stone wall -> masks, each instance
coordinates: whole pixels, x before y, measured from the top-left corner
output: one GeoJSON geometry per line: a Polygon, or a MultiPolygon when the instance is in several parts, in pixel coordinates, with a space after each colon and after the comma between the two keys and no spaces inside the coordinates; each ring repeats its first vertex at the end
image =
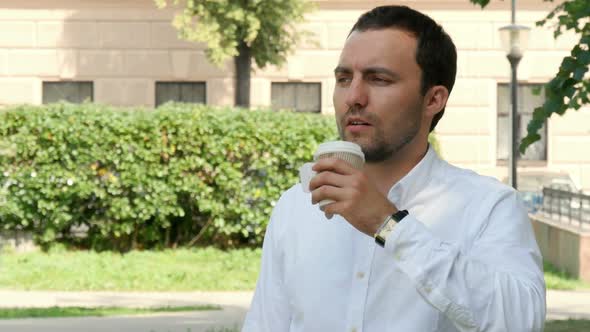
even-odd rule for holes
{"type": "Polygon", "coordinates": [[[558,268],[563,270],[573,276],[583,280],[590,281],[590,230],[585,229],[575,226],[571,226],[561,222],[545,218],[537,215],[531,216],[533,226],[538,244],[544,259],[558,268]]]}

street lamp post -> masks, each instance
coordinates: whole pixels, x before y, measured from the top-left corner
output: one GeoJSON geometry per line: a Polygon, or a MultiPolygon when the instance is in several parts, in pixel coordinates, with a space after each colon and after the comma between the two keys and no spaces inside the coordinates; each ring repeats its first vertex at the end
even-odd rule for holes
{"type": "Polygon", "coordinates": [[[517,189],[517,168],[518,148],[517,144],[518,130],[518,120],[517,87],[518,83],[517,78],[517,70],[519,62],[522,58],[525,47],[528,40],[528,33],[531,28],[515,24],[515,0],[512,0],[512,22],[510,25],[500,28],[500,34],[502,41],[503,48],[504,48],[511,66],[511,109],[509,115],[510,131],[509,140],[510,144],[509,155],[509,183],[513,188],[517,189]]]}

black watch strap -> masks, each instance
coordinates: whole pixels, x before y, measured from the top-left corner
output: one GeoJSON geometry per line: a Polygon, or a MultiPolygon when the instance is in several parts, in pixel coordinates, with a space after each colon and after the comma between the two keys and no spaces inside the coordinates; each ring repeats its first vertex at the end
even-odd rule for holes
{"type": "Polygon", "coordinates": [[[392,219],[393,219],[398,223],[402,221],[402,219],[406,217],[409,213],[407,210],[400,210],[402,211],[398,211],[392,215],[392,219]]]}

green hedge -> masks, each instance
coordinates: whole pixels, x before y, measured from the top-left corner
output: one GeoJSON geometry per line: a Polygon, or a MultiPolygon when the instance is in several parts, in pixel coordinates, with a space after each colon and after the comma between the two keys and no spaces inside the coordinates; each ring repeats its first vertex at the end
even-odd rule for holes
{"type": "Polygon", "coordinates": [[[298,166],[310,160],[318,143],[338,137],[332,116],[287,112],[253,111],[215,108],[199,105],[168,104],[155,110],[116,108],[91,104],[56,104],[44,106],[21,106],[0,110],[0,230],[30,230],[39,244],[46,246],[56,241],[100,250],[109,249],[124,251],[136,248],[158,248],[182,245],[216,245],[222,247],[260,244],[274,203],[285,189],[296,183],[298,166]]]}
{"type": "Polygon", "coordinates": [[[0,190],[4,187],[5,193],[0,192],[0,224],[4,230],[21,229],[32,231],[39,243],[45,245],[57,240],[94,248],[124,250],[194,244],[216,244],[223,247],[246,244],[259,245],[273,205],[282,191],[296,183],[298,165],[311,159],[313,150],[320,142],[337,138],[333,117],[287,112],[253,111],[214,108],[196,105],[170,104],[155,110],[137,109],[124,109],[95,105],[54,104],[42,107],[21,106],[0,111],[0,153],[0,190]],[[81,238],[71,234],[70,229],[88,229],[81,238]],[[5,153],[11,146],[16,151],[12,155],[5,153]]]}

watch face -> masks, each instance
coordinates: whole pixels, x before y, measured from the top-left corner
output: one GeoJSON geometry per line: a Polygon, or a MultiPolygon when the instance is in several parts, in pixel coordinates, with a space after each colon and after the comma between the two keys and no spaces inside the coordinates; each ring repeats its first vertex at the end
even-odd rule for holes
{"type": "Polygon", "coordinates": [[[393,230],[395,226],[397,223],[391,218],[389,218],[385,223],[379,233],[379,236],[385,239],[393,230]]]}
{"type": "Polygon", "coordinates": [[[378,244],[383,247],[385,246],[385,243],[388,236],[393,230],[394,226],[395,228],[396,222],[391,218],[386,221],[386,222],[378,233],[375,239],[378,244]]]}
{"type": "Polygon", "coordinates": [[[399,211],[387,219],[384,223],[381,228],[378,232],[375,237],[376,242],[383,247],[384,247],[387,236],[392,232],[395,227],[404,217],[408,215],[407,210],[399,211]]]}
{"type": "Polygon", "coordinates": [[[384,232],[386,236],[393,231],[394,227],[398,224],[397,223],[395,220],[391,219],[387,224],[384,228],[384,232]]]}

